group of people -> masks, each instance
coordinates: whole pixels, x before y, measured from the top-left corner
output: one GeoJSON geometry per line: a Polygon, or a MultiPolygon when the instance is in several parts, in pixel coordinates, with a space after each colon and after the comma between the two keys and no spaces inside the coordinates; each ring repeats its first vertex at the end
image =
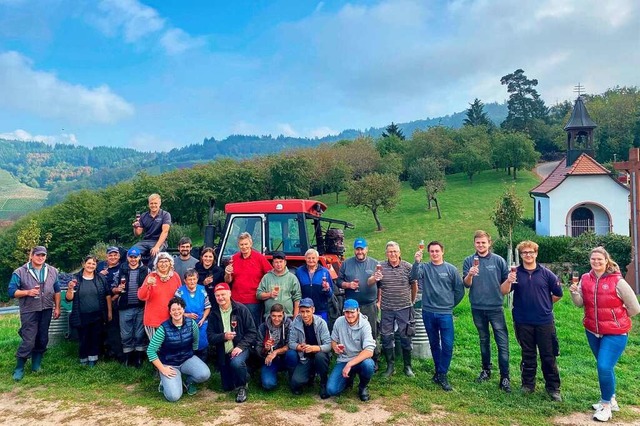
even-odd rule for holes
{"type": "MultiPolygon", "coordinates": [[[[369,400],[368,384],[378,367],[380,352],[387,358],[383,378],[395,374],[395,341],[399,338],[405,375],[413,378],[412,339],[416,332],[414,302],[422,291],[422,317],[434,362],[432,381],[446,391],[452,390],[448,375],[454,344],[453,308],[461,302],[468,287],[472,316],[478,332],[481,363],[477,383],[492,378],[491,329],[498,349],[499,389],[511,393],[508,330],[503,306],[504,296],[512,292],[514,332],[521,349],[521,391],[528,394],[535,391],[537,364],[539,355],[546,391],[553,401],[562,401],[556,358],[559,350],[552,305],[564,295],[560,280],[552,271],[537,263],[538,244],[525,240],[516,247],[522,262],[509,267],[504,259],[491,251],[491,236],[482,230],[474,234],[474,252],[464,260],[462,274],[444,259],[444,245],[436,240],[415,252],[412,264],[402,259],[399,244],[390,240],[385,247],[386,260],[380,262],[368,256],[368,244],[362,237],[354,241],[354,256],[343,261],[337,275],[319,263],[319,252],[310,248],[305,254],[305,264],[292,272],[287,267],[287,256],[281,252],[272,252],[272,262],[254,248],[250,233],[239,234],[238,249],[224,269],[216,265],[214,248],[203,248],[199,261],[191,256],[191,240],[181,238],[177,257],[163,251],[171,219],[161,208],[158,194],[149,197],[149,210],[133,222],[135,235],[145,234],[142,242],[128,250],[126,261],[121,262],[118,247],[108,247],[106,262],[99,263],[93,255],[85,257],[82,268],[70,282],[65,297],[73,306],[69,324],[78,328],[80,364],[92,366],[98,361],[105,327],[115,317],[125,365],[141,367],[145,354],[160,374],[159,389],[170,402],[197,391],[196,385],[209,379],[208,355],[213,355],[225,391],[236,390],[236,402],[245,402],[253,364],[259,365],[262,388],[271,389],[277,386],[279,372],[287,372],[291,393],[300,394],[319,377],[321,399],[337,395],[352,386],[357,375],[359,399],[369,400]],[[142,264],[141,258],[146,251],[151,255],[152,269],[142,264]],[[332,352],[338,357],[329,372],[332,352]],[[425,247],[430,261],[423,262],[425,247]]],[[[591,270],[570,287],[572,301],[585,309],[584,322],[588,342],[597,361],[602,400],[593,405],[596,420],[607,421],[619,407],[615,398],[615,365],[626,345],[632,317],[640,311],[638,300],[605,249],[598,247],[590,253],[591,270]]],[[[47,248],[39,246],[32,249],[27,263],[13,272],[8,293],[19,300],[22,342],[17,351],[13,379],[22,379],[28,357],[33,371],[39,371],[47,344],[47,332],[51,319],[60,316],[60,289],[56,269],[46,263],[47,248]]]]}

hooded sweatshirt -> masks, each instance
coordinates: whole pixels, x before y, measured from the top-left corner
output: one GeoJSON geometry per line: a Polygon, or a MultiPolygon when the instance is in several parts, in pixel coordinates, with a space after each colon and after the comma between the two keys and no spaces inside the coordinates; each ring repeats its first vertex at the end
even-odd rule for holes
{"type": "Polygon", "coordinates": [[[333,328],[331,339],[337,343],[345,345],[345,349],[343,353],[338,356],[337,362],[348,362],[354,358],[364,350],[368,350],[373,353],[376,347],[376,343],[372,335],[371,327],[365,314],[359,313],[358,321],[351,327],[344,316],[339,317],[336,321],[333,328]]]}

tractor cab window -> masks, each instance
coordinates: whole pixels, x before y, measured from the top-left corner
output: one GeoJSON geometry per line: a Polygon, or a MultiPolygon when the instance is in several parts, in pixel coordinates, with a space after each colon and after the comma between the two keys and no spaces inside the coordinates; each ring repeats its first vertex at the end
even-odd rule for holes
{"type": "Polygon", "coordinates": [[[237,240],[239,235],[244,232],[248,232],[252,235],[253,247],[256,251],[262,252],[263,233],[262,216],[238,216],[231,219],[229,230],[225,239],[221,257],[229,257],[239,251],[237,244],[237,240]]]}
{"type": "Polygon", "coordinates": [[[267,246],[268,252],[278,251],[282,251],[288,254],[304,254],[307,248],[302,246],[301,241],[305,241],[301,236],[301,230],[299,214],[269,214],[267,217],[267,246]]]}

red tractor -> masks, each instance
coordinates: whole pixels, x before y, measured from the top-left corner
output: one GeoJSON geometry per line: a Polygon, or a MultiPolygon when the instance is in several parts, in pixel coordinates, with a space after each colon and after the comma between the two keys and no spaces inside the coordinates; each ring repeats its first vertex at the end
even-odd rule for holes
{"type": "Polygon", "coordinates": [[[291,199],[230,203],[225,206],[226,219],[223,229],[217,231],[213,224],[214,200],[210,205],[209,223],[205,231],[205,246],[213,247],[217,232],[220,240],[216,248],[218,265],[225,266],[231,256],[238,251],[237,240],[240,233],[247,232],[252,235],[254,249],[264,254],[270,259],[272,252],[281,251],[286,254],[288,266],[292,269],[305,263],[304,254],[308,249],[313,248],[319,252],[319,262],[329,269],[334,280],[344,257],[344,228],[354,228],[352,224],[345,221],[322,217],[327,208],[324,203],[314,200],[291,199]],[[343,228],[336,228],[334,224],[343,228]]]}

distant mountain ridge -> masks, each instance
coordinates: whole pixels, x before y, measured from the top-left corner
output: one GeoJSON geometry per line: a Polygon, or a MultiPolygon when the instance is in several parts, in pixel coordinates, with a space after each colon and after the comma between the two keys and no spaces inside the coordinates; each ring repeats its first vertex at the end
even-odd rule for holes
{"type": "MultiPolygon", "coordinates": [[[[84,146],[64,144],[50,145],[40,142],[13,141],[0,139],[0,168],[8,171],[18,180],[31,187],[51,190],[46,204],[55,204],[72,191],[83,189],[98,189],[129,179],[142,171],[154,174],[177,168],[189,167],[197,163],[210,161],[224,157],[238,159],[278,153],[287,150],[317,146],[323,143],[331,143],[341,140],[352,140],[362,136],[380,138],[386,126],[378,128],[372,127],[366,130],[347,129],[336,135],[331,135],[320,138],[306,138],[279,136],[231,135],[224,139],[205,138],[201,144],[192,144],[165,152],[142,152],[127,148],[101,146],[90,148],[84,146]]],[[[454,128],[462,127],[467,111],[445,116],[396,124],[409,139],[416,130],[424,130],[437,125],[454,128]]],[[[489,103],[484,106],[484,111],[497,126],[507,117],[507,104],[489,103]]]]}

